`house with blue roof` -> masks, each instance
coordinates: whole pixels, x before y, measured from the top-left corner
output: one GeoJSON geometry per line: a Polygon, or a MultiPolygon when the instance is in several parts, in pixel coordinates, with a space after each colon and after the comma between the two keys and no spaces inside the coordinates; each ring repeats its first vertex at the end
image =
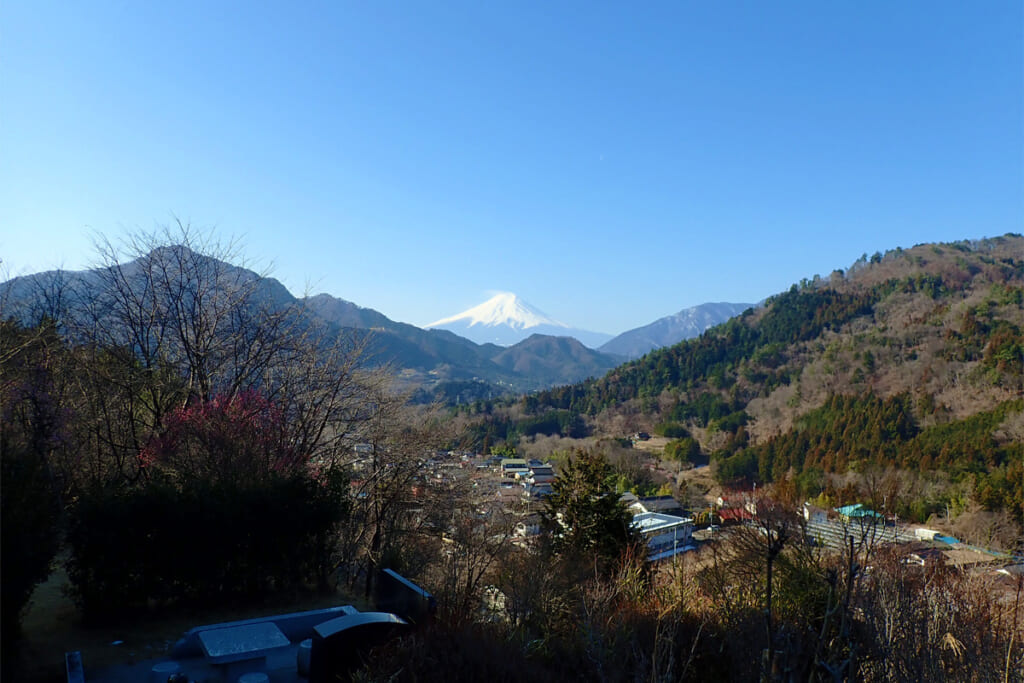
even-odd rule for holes
{"type": "Polygon", "coordinates": [[[834,509],[844,522],[856,521],[865,521],[869,520],[877,522],[884,522],[884,515],[868,508],[859,502],[855,504],[839,507],[834,509]]]}

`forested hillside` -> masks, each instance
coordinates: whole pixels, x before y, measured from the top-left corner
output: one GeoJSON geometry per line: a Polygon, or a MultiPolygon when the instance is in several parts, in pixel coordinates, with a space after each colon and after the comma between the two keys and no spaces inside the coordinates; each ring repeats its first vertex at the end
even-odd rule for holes
{"type": "MultiPolygon", "coordinates": [[[[514,406],[478,405],[477,439],[523,438],[536,424],[553,426],[551,433],[569,436],[556,426],[574,424],[566,415],[584,417],[590,435],[619,437],[668,425],[696,440],[723,484],[737,486],[796,478],[805,496],[833,493],[827,476],[871,466],[944,473],[960,497],[989,509],[1007,509],[1024,516],[1024,402],[1024,237],[1008,235],[991,239],[921,246],[861,257],[849,270],[806,279],[754,309],[689,341],[650,353],[614,370],[603,378],[531,394],[514,406]]],[[[903,501],[904,513],[921,518],[950,501],[948,496],[903,501]]]]}

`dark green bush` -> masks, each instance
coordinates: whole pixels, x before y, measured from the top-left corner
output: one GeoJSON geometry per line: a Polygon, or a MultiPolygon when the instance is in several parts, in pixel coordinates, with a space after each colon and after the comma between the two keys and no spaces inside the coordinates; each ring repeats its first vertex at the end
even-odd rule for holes
{"type": "Polygon", "coordinates": [[[654,426],[654,433],[659,436],[676,439],[682,438],[690,436],[690,432],[681,424],[676,422],[669,422],[660,424],[654,426]]]}
{"type": "MultiPolygon", "coordinates": [[[[59,482],[51,468],[54,453],[59,451],[65,438],[64,414],[58,400],[53,377],[62,347],[52,322],[46,321],[35,329],[24,329],[12,321],[0,321],[0,377],[0,489],[0,559],[0,637],[6,645],[20,637],[22,616],[37,585],[47,579],[59,546],[61,507],[59,482]]],[[[4,656],[4,671],[12,658],[4,656]]]]}
{"type": "Polygon", "coordinates": [[[703,461],[703,457],[699,443],[691,437],[688,436],[668,443],[665,447],[665,455],[667,458],[681,462],[690,462],[697,465],[703,461]]]}
{"type": "Polygon", "coordinates": [[[21,616],[28,604],[35,586],[48,578],[59,543],[60,504],[54,483],[44,460],[36,454],[13,448],[5,442],[0,448],[0,497],[3,531],[0,535],[0,554],[2,558],[2,593],[0,626],[4,642],[19,637],[21,616]]]}
{"type": "Polygon", "coordinates": [[[343,487],[322,484],[306,476],[294,475],[239,485],[195,481],[181,487],[159,480],[137,489],[96,489],[83,494],[71,511],[68,541],[72,552],[68,567],[72,595],[90,620],[96,620],[153,603],[226,601],[238,596],[249,596],[307,585],[321,578],[330,560],[330,538],[346,509],[343,487]]]}

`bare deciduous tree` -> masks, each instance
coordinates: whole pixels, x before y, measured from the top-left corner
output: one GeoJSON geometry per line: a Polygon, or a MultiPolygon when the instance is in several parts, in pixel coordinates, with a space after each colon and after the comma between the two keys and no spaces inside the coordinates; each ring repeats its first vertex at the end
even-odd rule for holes
{"type": "Polygon", "coordinates": [[[75,472],[94,481],[134,481],[145,474],[137,456],[151,439],[163,431],[168,415],[189,405],[218,399],[230,401],[242,391],[257,391],[284,413],[291,447],[302,458],[330,468],[349,453],[357,427],[371,417],[365,407],[381,389],[387,371],[366,369],[366,335],[340,333],[307,312],[303,299],[295,299],[278,282],[247,268],[239,244],[178,222],[151,232],[135,232],[117,244],[102,236],[95,237],[96,267],[84,273],[55,272],[37,281],[39,290],[23,298],[31,309],[19,313],[20,320],[54,318],[72,345],[76,368],[69,374],[64,404],[73,407],[79,417],[75,442],[83,445],[84,459],[75,472]]]}
{"type": "Polygon", "coordinates": [[[366,596],[371,595],[377,571],[401,560],[403,551],[408,551],[437,512],[437,506],[443,505],[444,493],[426,484],[424,462],[444,440],[444,434],[429,409],[407,406],[404,396],[388,391],[382,385],[363,406],[364,419],[356,435],[360,442],[360,452],[355,459],[352,485],[353,509],[350,521],[342,533],[339,570],[353,588],[361,578],[366,596]]]}

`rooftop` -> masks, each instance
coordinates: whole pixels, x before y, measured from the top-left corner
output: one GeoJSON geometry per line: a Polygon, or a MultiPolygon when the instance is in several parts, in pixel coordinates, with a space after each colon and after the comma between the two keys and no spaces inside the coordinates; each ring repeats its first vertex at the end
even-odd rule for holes
{"type": "Polygon", "coordinates": [[[100,670],[91,670],[88,661],[81,662],[87,680],[96,683],[132,683],[155,680],[154,675],[184,674],[191,681],[206,683],[237,680],[242,673],[259,672],[265,673],[271,683],[289,683],[308,680],[299,671],[299,655],[302,641],[312,638],[315,626],[341,616],[360,614],[355,608],[348,605],[310,611],[195,627],[186,632],[164,657],[118,665],[100,670]],[[235,649],[229,654],[225,648],[235,649]]]}
{"type": "Polygon", "coordinates": [[[835,508],[835,512],[844,517],[855,518],[867,517],[882,518],[883,515],[868,508],[860,503],[835,508]]]}
{"type": "Polygon", "coordinates": [[[631,504],[634,507],[641,507],[648,512],[659,512],[682,511],[682,506],[677,499],[670,495],[665,495],[661,496],[653,496],[641,497],[631,504]]]}
{"type": "Polygon", "coordinates": [[[432,619],[437,607],[433,595],[388,568],[379,573],[376,591],[376,611],[362,611],[347,605],[212,624],[191,628],[161,657],[93,670],[77,651],[65,654],[67,682],[128,683],[138,681],[164,682],[173,675],[195,683],[234,683],[238,681],[264,681],[268,683],[287,683],[309,679],[311,672],[317,680],[333,680],[358,666],[370,648],[432,619]]]}
{"type": "Polygon", "coordinates": [[[630,525],[642,533],[647,534],[670,530],[670,529],[688,524],[692,525],[694,519],[688,518],[684,518],[653,512],[648,512],[634,516],[630,525]]]}

